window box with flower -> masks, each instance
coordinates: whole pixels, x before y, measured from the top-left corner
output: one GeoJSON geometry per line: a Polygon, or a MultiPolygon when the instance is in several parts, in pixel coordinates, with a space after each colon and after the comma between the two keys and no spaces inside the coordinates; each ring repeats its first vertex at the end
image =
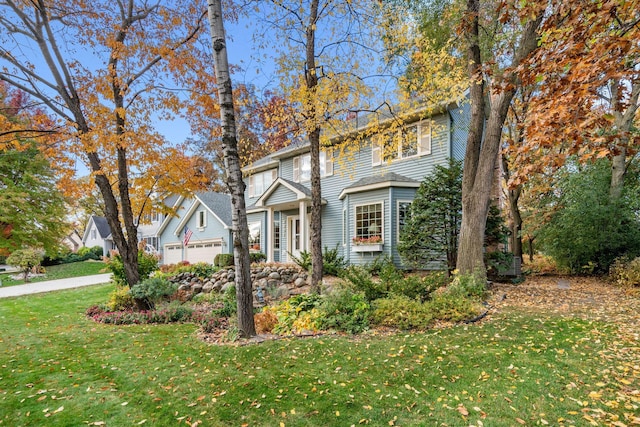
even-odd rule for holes
{"type": "Polygon", "coordinates": [[[353,248],[352,248],[354,252],[381,252],[383,248],[383,241],[381,236],[372,236],[368,237],[352,237],[353,248]]]}

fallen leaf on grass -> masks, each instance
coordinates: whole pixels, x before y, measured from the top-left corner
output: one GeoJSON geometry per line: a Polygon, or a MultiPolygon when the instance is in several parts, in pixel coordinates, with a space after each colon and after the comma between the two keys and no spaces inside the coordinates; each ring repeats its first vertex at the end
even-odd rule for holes
{"type": "Polygon", "coordinates": [[[457,408],[457,410],[460,414],[464,416],[468,416],[469,414],[468,410],[462,405],[459,405],[457,408]]]}

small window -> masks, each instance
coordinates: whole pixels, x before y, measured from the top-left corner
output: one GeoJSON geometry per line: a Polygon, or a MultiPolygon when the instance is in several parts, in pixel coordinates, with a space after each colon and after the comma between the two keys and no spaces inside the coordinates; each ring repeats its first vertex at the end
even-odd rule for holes
{"type": "Polygon", "coordinates": [[[197,212],[197,218],[196,216],[197,226],[199,228],[205,228],[206,226],[206,211],[202,210],[197,212]]]}
{"type": "Polygon", "coordinates": [[[347,238],[348,234],[347,225],[347,210],[343,208],[342,217],[342,244],[345,245],[347,244],[347,238]]]}
{"type": "Polygon", "coordinates": [[[383,207],[382,203],[375,203],[375,204],[356,206],[355,209],[355,235],[353,239],[353,243],[381,243],[383,234],[383,207]]]}
{"type": "Polygon", "coordinates": [[[251,251],[261,251],[261,223],[259,222],[248,223],[249,233],[249,246],[251,251]]]}
{"type": "Polygon", "coordinates": [[[273,225],[273,240],[274,250],[279,250],[280,248],[280,223],[279,221],[275,221],[273,225]]]}
{"type": "Polygon", "coordinates": [[[96,240],[97,238],[97,230],[93,229],[91,231],[91,238],[92,240],[96,240]]]}
{"type": "Polygon", "coordinates": [[[398,225],[397,229],[398,231],[398,240],[400,240],[401,233],[406,223],[410,217],[410,212],[411,202],[405,201],[398,201],[398,225]]]}

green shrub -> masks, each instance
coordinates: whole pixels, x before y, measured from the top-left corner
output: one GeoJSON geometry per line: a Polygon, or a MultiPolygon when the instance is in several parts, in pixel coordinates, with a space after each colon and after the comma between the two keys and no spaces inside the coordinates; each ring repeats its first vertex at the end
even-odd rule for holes
{"type": "Polygon", "coordinates": [[[119,311],[130,310],[135,307],[135,302],[133,298],[129,292],[128,288],[124,286],[116,285],[116,289],[110,293],[109,298],[107,305],[109,311],[119,311]]]}
{"type": "MultiPolygon", "coordinates": [[[[158,256],[154,254],[149,254],[142,251],[138,251],[138,264],[139,278],[141,281],[149,277],[152,272],[158,270],[159,260],[158,256]]],[[[106,260],[106,264],[113,275],[113,280],[117,285],[124,286],[128,285],[126,278],[123,261],[120,255],[118,254],[112,256],[106,260]]]]}
{"type": "Polygon", "coordinates": [[[640,257],[630,260],[626,258],[619,258],[615,260],[610,269],[609,276],[614,283],[621,286],[640,286],[640,257]]]}
{"type": "Polygon", "coordinates": [[[411,275],[407,275],[407,276],[389,283],[389,290],[392,295],[405,296],[413,300],[418,299],[423,302],[429,300],[434,291],[445,286],[449,283],[449,280],[444,272],[432,272],[425,276],[411,275]]]}
{"type": "Polygon", "coordinates": [[[214,314],[219,317],[230,317],[234,315],[237,311],[236,287],[232,285],[223,292],[220,302],[217,306],[213,311],[214,314]]]}
{"type": "Polygon", "coordinates": [[[429,312],[433,318],[439,320],[457,322],[470,319],[477,316],[482,310],[482,306],[478,301],[462,296],[457,292],[436,292],[431,300],[424,304],[425,310],[429,312]]]}
{"type": "Polygon", "coordinates": [[[234,258],[233,254],[225,253],[220,253],[222,254],[217,254],[214,259],[214,265],[218,267],[226,267],[234,265],[234,258]]]}
{"type": "Polygon", "coordinates": [[[480,279],[481,275],[469,274],[463,275],[455,275],[450,285],[446,290],[446,292],[463,297],[467,297],[480,300],[486,297],[487,292],[485,279],[480,279]]]}
{"type": "Polygon", "coordinates": [[[328,275],[337,276],[346,268],[347,264],[346,260],[341,256],[339,254],[339,250],[337,246],[333,249],[328,249],[325,245],[323,256],[323,273],[328,275]]]}
{"type": "Polygon", "coordinates": [[[369,325],[370,307],[364,296],[364,293],[355,293],[348,289],[342,288],[324,296],[319,306],[323,316],[319,318],[318,322],[321,329],[332,329],[346,332],[354,334],[359,333],[367,329],[369,325]]]}
{"type": "Polygon", "coordinates": [[[402,295],[396,295],[391,297],[376,300],[373,305],[374,309],[372,313],[372,322],[378,325],[397,328],[405,330],[412,329],[425,329],[431,326],[433,322],[433,317],[430,308],[418,300],[409,298],[402,295]]]}
{"type": "Polygon", "coordinates": [[[366,300],[370,302],[383,297],[387,295],[387,290],[384,284],[378,281],[375,281],[372,276],[365,267],[352,265],[345,269],[340,276],[351,289],[357,292],[363,292],[366,300]]]}
{"type": "Polygon", "coordinates": [[[297,265],[303,269],[308,271],[312,267],[312,262],[311,253],[307,251],[301,251],[298,257],[288,251],[289,256],[297,265]]]}
{"type": "Polygon", "coordinates": [[[372,275],[379,275],[381,271],[390,266],[395,267],[391,258],[387,255],[381,255],[376,258],[371,262],[366,264],[365,269],[372,275]]]}
{"type": "Polygon", "coordinates": [[[130,288],[130,293],[134,299],[145,301],[151,308],[155,307],[155,304],[162,300],[167,298],[176,292],[178,284],[169,282],[166,278],[160,277],[154,277],[150,278],[147,278],[130,288]]]}
{"type": "Polygon", "coordinates": [[[211,277],[219,269],[211,264],[203,262],[199,262],[194,264],[183,267],[188,271],[203,279],[211,277]]]}
{"type": "Polygon", "coordinates": [[[267,259],[265,254],[261,252],[250,252],[250,262],[253,263],[258,263],[266,261],[266,259],[267,259]]]}

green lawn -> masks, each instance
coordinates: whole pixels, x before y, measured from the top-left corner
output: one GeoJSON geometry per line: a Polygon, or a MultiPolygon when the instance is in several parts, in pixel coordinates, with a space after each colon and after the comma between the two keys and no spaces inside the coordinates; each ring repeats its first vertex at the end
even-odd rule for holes
{"type": "Polygon", "coordinates": [[[185,424],[207,426],[249,426],[418,425],[439,426],[630,425],[640,411],[637,391],[640,374],[638,341],[624,342],[615,324],[505,310],[485,323],[459,326],[422,333],[383,335],[370,334],[354,338],[337,336],[286,339],[242,346],[213,346],[198,340],[193,324],[113,326],[92,323],[82,314],[89,305],[106,301],[113,285],[100,285],[80,289],[0,300],[0,426],[132,425],[169,426],[185,424]]]}
{"type": "MultiPolygon", "coordinates": [[[[30,282],[37,282],[41,281],[84,276],[104,273],[108,273],[105,264],[101,261],[85,261],[79,262],[56,265],[46,267],[46,274],[43,276],[34,277],[30,279],[30,282]]],[[[19,273],[6,273],[0,274],[0,278],[3,286],[12,286],[26,283],[22,279],[18,280],[13,279],[12,276],[19,275],[19,273]]]]}

